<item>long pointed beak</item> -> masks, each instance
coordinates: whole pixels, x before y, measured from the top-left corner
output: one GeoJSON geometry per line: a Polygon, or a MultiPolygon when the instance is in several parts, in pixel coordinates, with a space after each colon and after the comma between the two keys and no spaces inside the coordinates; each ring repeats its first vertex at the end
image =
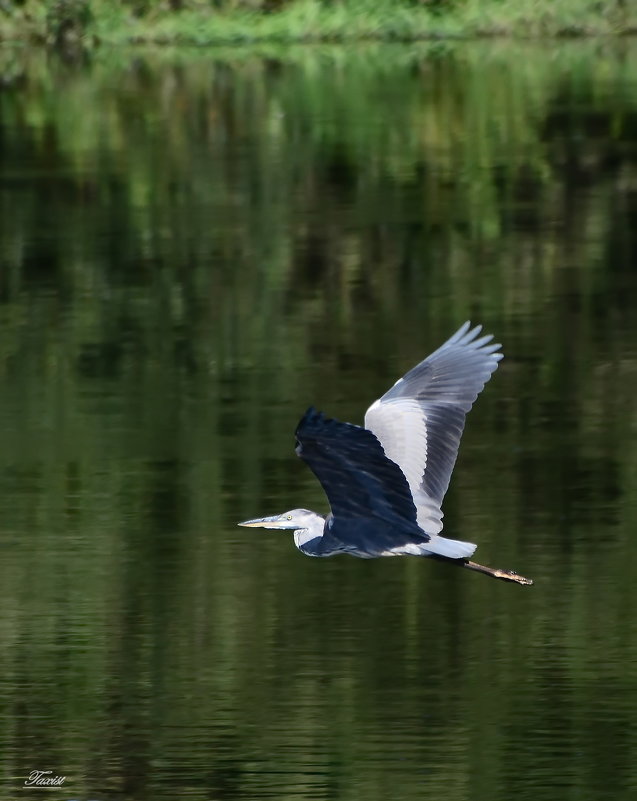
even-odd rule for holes
{"type": "Polygon", "coordinates": [[[260,527],[272,529],[287,529],[295,527],[289,522],[285,516],[277,515],[272,515],[274,516],[265,517],[239,522],[237,525],[245,527],[260,527]]]}

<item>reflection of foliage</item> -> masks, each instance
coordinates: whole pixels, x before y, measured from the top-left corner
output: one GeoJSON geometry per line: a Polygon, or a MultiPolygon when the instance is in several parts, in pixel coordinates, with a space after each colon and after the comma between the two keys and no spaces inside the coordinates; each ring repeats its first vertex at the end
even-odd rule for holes
{"type": "Polygon", "coordinates": [[[547,48],[484,46],[264,52],[108,55],[81,71],[39,54],[2,52],[0,171],[0,423],[3,610],[0,641],[1,699],[12,712],[0,732],[6,763],[63,765],[94,788],[140,798],[178,797],[427,799],[480,797],[555,796],[546,771],[570,778],[584,801],[635,786],[634,698],[637,644],[630,622],[636,599],[631,563],[637,557],[632,492],[637,474],[635,398],[635,155],[637,53],[631,44],[615,53],[598,44],[547,48]],[[485,561],[523,569],[539,581],[534,595],[514,594],[414,561],[377,564],[304,560],[274,534],[252,546],[230,527],[234,518],[295,505],[323,506],[321,491],[291,453],[297,413],[310,401],[355,420],[366,402],[470,314],[498,332],[508,357],[472,418],[444,518],[452,531],[471,525],[485,561]],[[602,722],[584,712],[603,708],[602,722]]]}

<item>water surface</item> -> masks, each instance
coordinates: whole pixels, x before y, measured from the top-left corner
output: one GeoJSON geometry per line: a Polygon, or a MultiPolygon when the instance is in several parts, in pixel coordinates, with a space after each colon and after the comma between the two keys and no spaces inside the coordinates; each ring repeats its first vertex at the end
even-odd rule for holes
{"type": "Polygon", "coordinates": [[[481,801],[631,799],[637,789],[636,483],[637,479],[637,48],[634,43],[505,46],[492,42],[457,46],[328,48],[281,51],[116,51],[83,65],[12,50],[0,51],[0,499],[0,744],[6,798],[147,799],[280,799],[481,801]],[[306,559],[295,550],[288,534],[236,528],[235,521],[300,506],[326,511],[323,491],[293,451],[295,425],[308,404],[359,423],[368,404],[468,318],[481,322],[501,340],[506,357],[471,415],[444,511],[448,536],[479,542],[478,561],[530,575],[537,583],[530,590],[421,560],[306,559]],[[38,768],[68,777],[60,791],[23,790],[23,777],[38,768]]]}

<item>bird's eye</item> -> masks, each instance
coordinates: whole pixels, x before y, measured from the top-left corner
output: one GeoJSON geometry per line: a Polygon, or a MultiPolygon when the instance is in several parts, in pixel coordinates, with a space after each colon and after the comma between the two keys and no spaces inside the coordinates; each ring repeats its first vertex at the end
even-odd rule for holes
{"type": "Polygon", "coordinates": [[[287,518],[287,520],[291,520],[292,519],[292,515],[288,515],[287,518]]]}

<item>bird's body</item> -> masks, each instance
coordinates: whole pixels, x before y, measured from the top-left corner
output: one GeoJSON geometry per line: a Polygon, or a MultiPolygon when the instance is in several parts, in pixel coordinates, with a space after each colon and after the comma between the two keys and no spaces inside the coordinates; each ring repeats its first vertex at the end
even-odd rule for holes
{"type": "Polygon", "coordinates": [[[375,558],[383,556],[416,555],[428,555],[426,549],[427,540],[418,528],[405,525],[401,528],[373,518],[337,519],[331,514],[317,523],[322,526],[322,532],[318,537],[312,528],[303,528],[295,530],[294,535],[295,545],[308,556],[323,557],[345,553],[361,558],[375,558]]]}
{"type": "Polygon", "coordinates": [[[295,545],[308,556],[322,557],[344,553],[363,558],[412,555],[437,558],[522,584],[533,583],[511,571],[496,570],[467,561],[477,547],[472,543],[442,537],[442,503],[456,459],[467,412],[501,360],[500,345],[490,344],[492,336],[478,337],[482,327],[465,323],[449,340],[400,379],[366,411],[364,427],[329,419],[310,407],[296,429],[297,453],[309,466],[323,485],[332,509],[327,517],[302,509],[240,523],[245,526],[294,530],[295,545]]]}

